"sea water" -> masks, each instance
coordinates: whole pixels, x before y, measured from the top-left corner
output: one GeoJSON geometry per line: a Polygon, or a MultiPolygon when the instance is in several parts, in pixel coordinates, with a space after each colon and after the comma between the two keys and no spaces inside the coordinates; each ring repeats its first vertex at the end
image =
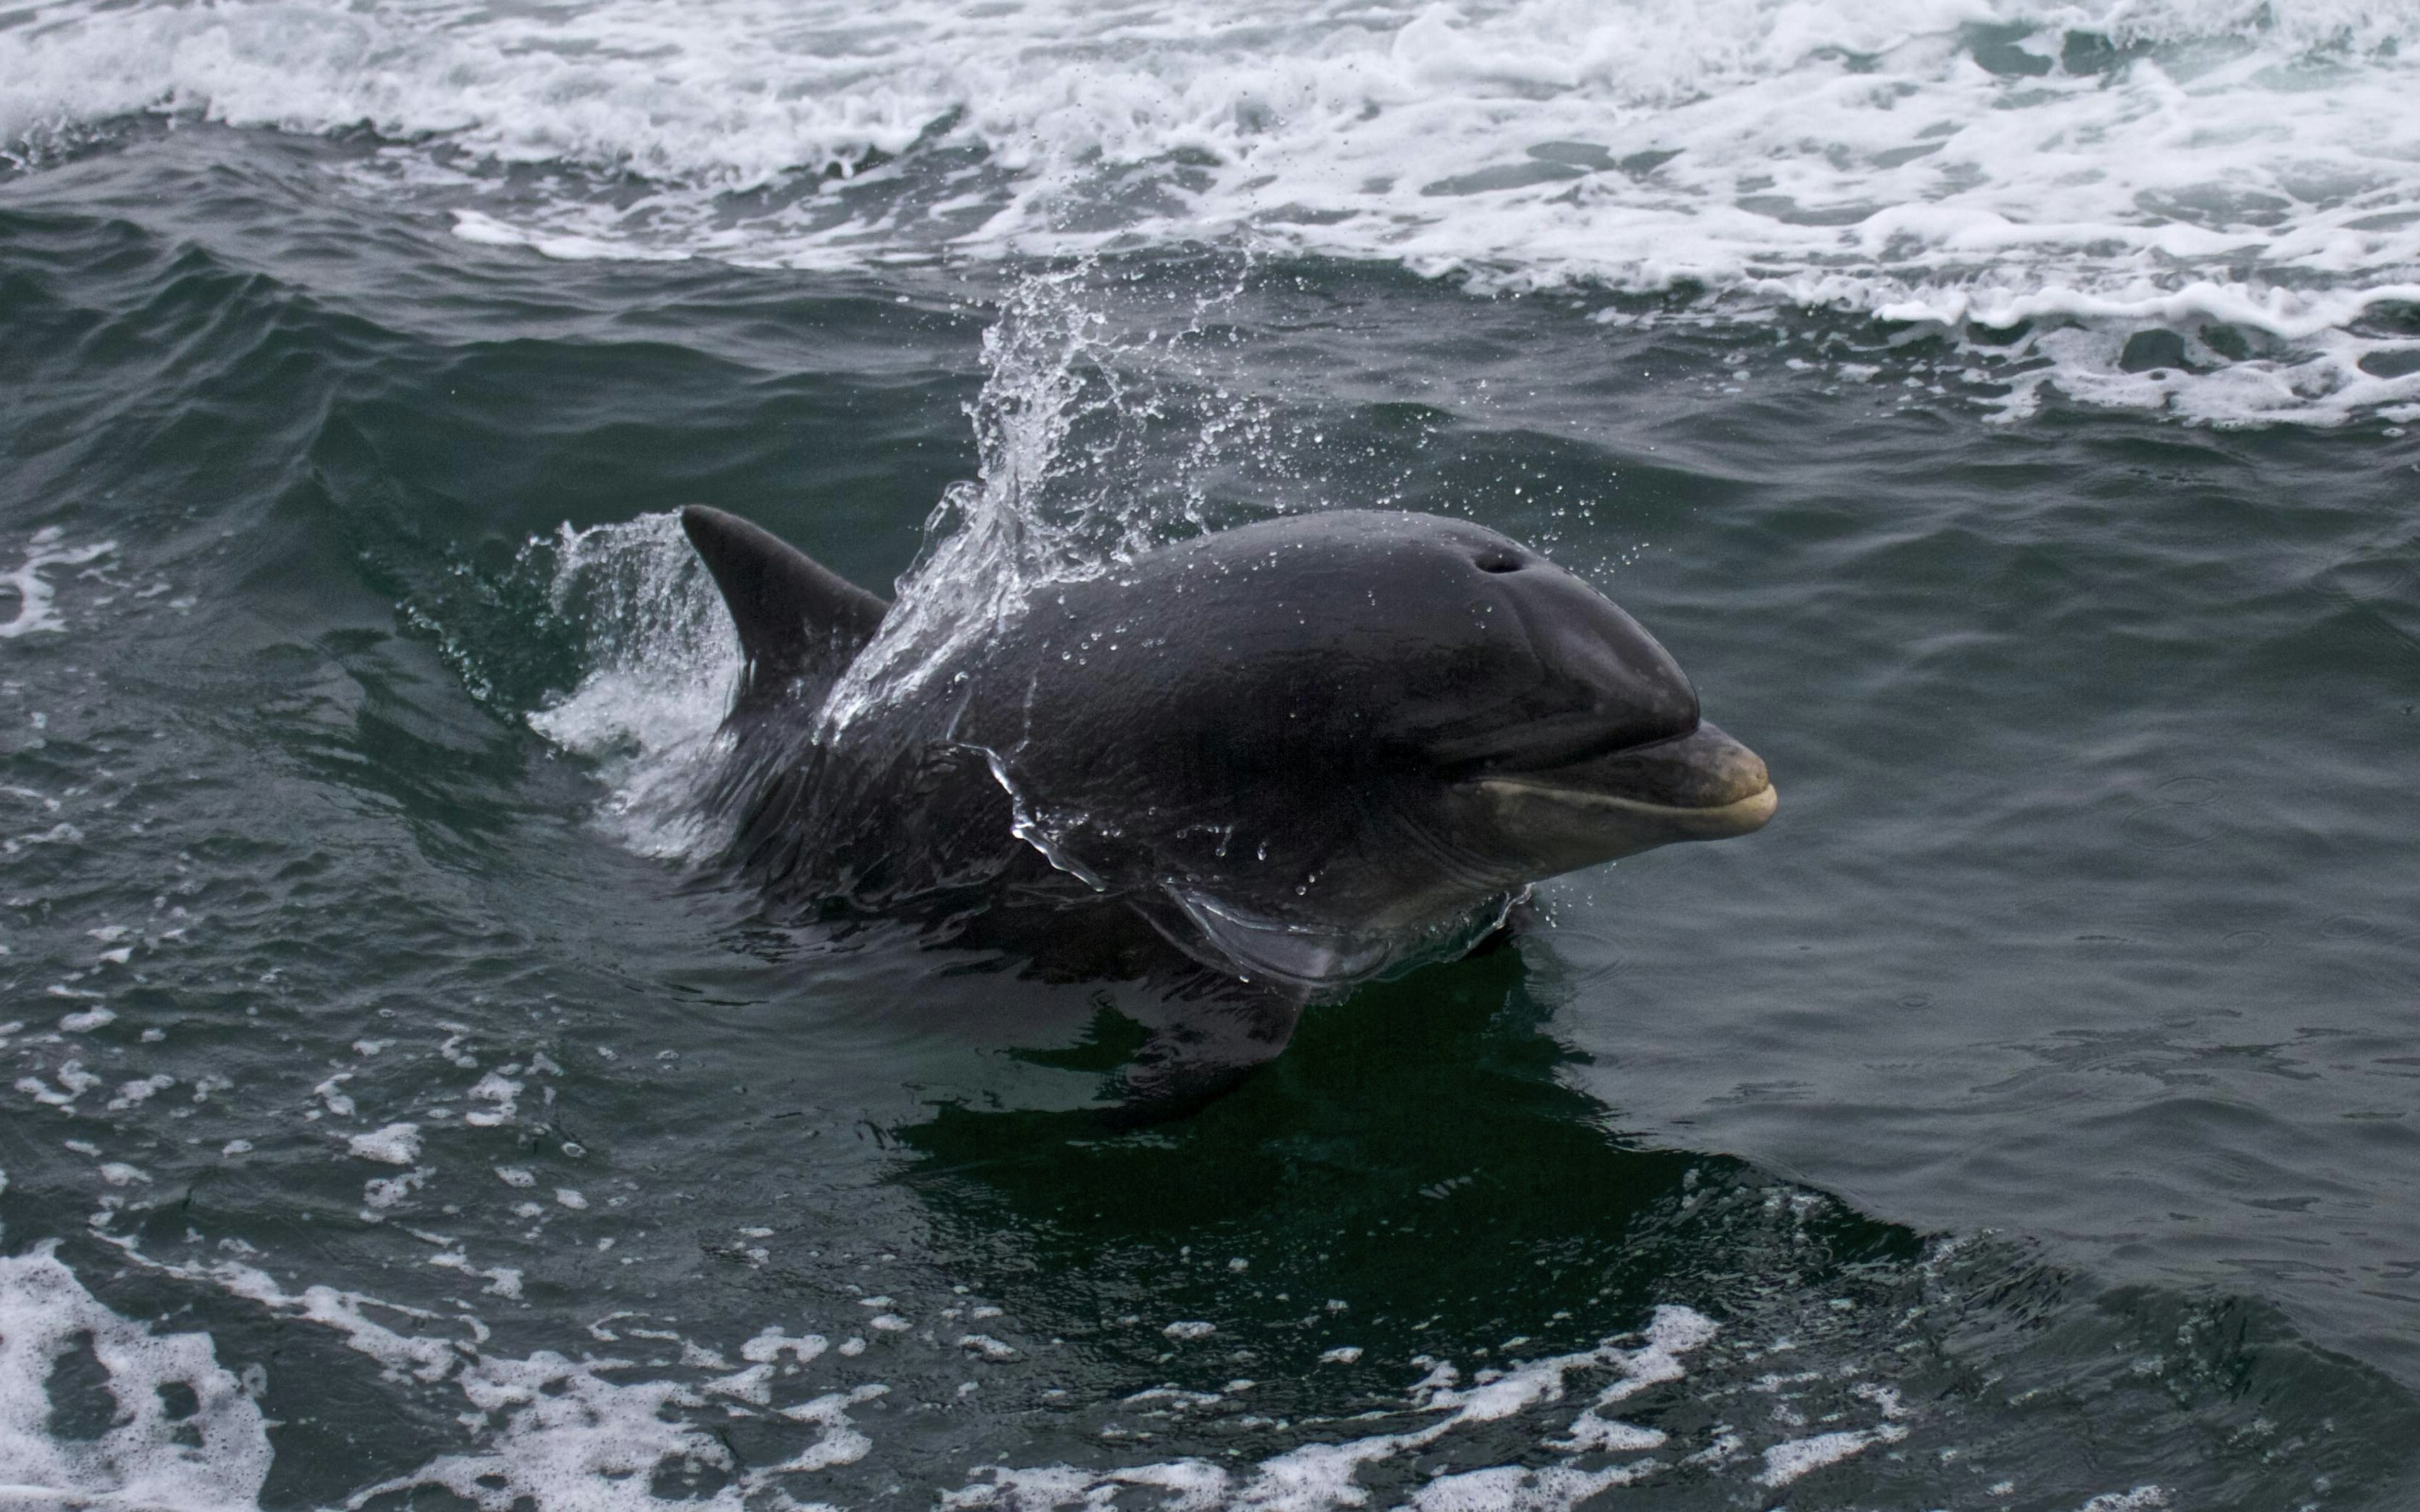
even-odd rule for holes
{"type": "Polygon", "coordinates": [[[145,1508],[2401,1508],[2420,1493],[2420,9],[2395,4],[2162,4],[834,5],[62,4],[0,20],[0,1505],[145,1508]],[[1654,853],[1544,886],[1514,942],[1314,1006],[1281,1060],[1192,1118],[1115,1134],[1086,1114],[1132,1036],[1092,994],[879,928],[787,928],[718,876],[695,806],[738,652],[671,512],[691,501],[753,517],[901,606],[826,717],[901,696],[1038,583],[1269,513],[1374,505],[1464,515],[1536,544],[1638,615],[1776,775],[1782,811],[1754,838],[1654,853]]]}

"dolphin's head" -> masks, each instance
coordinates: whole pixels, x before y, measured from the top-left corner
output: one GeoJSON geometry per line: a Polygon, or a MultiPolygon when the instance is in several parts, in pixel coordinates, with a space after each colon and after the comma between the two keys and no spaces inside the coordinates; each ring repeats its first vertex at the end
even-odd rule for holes
{"type": "Polygon", "coordinates": [[[1061,831],[1069,854],[1140,856],[1164,886],[1219,917],[1257,920],[1253,928],[1357,933],[1423,927],[1529,883],[1668,843],[1745,835],[1771,818],[1776,798],[1761,760],[1700,717],[1696,692],[1670,656],[1632,618],[1578,578],[1501,534],[1466,522],[1416,514],[1337,511],[1264,522],[1154,552],[1116,573],[1047,594],[1019,635],[1016,729],[1001,768],[1039,812],[1074,817],[1061,831]]]}
{"type": "Polygon", "coordinates": [[[1450,579],[1466,560],[1477,579],[1439,587],[1417,656],[1447,692],[1406,708],[1397,737],[1434,797],[1426,807],[1438,832],[1476,862],[1526,884],[1672,842],[1730,838],[1758,829],[1773,815],[1778,799],[1762,760],[1702,717],[1695,688],[1668,653],[1633,618],[1581,579],[1533,551],[1482,528],[1443,521],[1422,532],[1435,576],[1450,579]],[[1477,614],[1446,607],[1454,587],[1463,588],[1477,614]]]}

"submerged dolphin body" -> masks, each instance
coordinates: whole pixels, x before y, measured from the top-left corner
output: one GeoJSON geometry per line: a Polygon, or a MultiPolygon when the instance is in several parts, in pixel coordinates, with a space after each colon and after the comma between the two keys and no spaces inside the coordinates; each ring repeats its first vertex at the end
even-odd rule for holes
{"type": "Polygon", "coordinates": [[[1158,548],[1088,579],[1041,585],[988,633],[946,651],[904,695],[876,700],[843,722],[826,717],[827,695],[882,626],[890,607],[754,525],[694,505],[682,523],[730,608],[747,659],[713,799],[732,825],[732,861],[781,905],[823,916],[907,915],[955,944],[1013,953],[1044,977],[1148,983],[1138,1015],[1156,1029],[1125,1081],[1142,1098],[1194,1095],[1278,1053],[1304,1000],[1483,938],[1528,883],[1663,844],[1745,834],[1770,818],[1776,799],[1761,759],[1700,717],[1696,693],[1669,655],[1629,616],[1580,579],[1497,532],[1463,521],[1410,513],[1336,511],[1276,519],[1158,548]]]}

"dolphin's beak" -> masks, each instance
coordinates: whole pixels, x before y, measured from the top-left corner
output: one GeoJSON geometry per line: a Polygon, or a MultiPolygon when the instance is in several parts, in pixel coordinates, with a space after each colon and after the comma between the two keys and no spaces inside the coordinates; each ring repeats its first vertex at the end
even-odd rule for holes
{"type": "Polygon", "coordinates": [[[1723,839],[1749,833],[1762,826],[1775,813],[1778,799],[1762,759],[1716,726],[1703,721],[1686,735],[1544,769],[1491,772],[1470,782],[1522,851],[1555,873],[1668,843],[1723,839]]]}

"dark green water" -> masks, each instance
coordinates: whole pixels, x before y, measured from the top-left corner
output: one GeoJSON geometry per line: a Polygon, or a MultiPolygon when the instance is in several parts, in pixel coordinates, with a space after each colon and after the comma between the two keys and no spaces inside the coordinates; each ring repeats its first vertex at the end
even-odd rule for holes
{"type": "Polygon", "coordinates": [[[2420,696],[2420,440],[2380,429],[2216,431],[2063,406],[1994,423],[1984,380],[1940,343],[1839,317],[1707,323],[1596,296],[1483,298],[1379,268],[1175,253],[1104,258],[1050,306],[1098,317],[1044,504],[1095,532],[1195,512],[1373,503],[1465,515],[1541,545],[1651,625],[1776,774],[1781,815],[1749,840],[1655,853],[1542,888],[1540,920],[1512,944],[1315,1009],[1279,1064],[1197,1117],[1113,1136],[1079,1115],[1120,1035],[1088,997],[879,934],[786,933],[644,843],[646,700],[700,699],[645,535],[555,538],[703,501],[754,517],[865,583],[906,570],[942,490],[980,466],[970,410],[1013,412],[981,349],[1018,275],[918,267],[888,277],[547,260],[325,191],[317,175],[353,147],[190,130],[0,182],[0,567],[34,563],[59,625],[0,640],[0,980],[6,991],[0,1481],[139,1506],[1105,1505],[1776,1507],[2390,1508],[2410,1504],[2420,1421],[2420,921],[2412,909],[2420,696]],[[622,734],[565,749],[529,720],[618,667],[622,734]],[[1572,1427],[1605,1389],[1633,1436],[1572,1427]],[[208,1334],[204,1365],[156,1341],[208,1334]]]}

